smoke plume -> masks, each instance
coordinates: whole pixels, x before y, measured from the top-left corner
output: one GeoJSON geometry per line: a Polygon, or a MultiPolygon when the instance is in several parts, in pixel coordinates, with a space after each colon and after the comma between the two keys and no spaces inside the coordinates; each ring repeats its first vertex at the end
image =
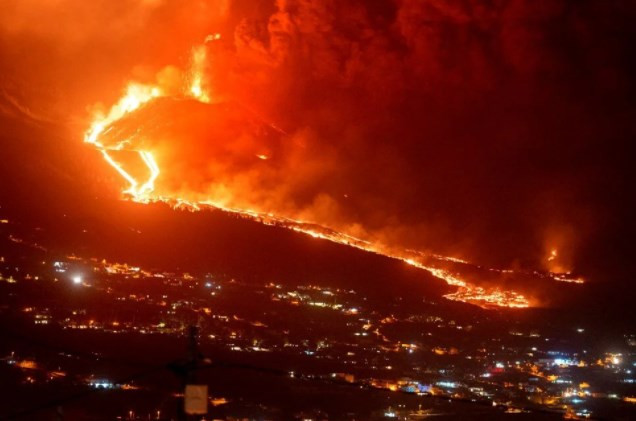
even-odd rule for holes
{"type": "Polygon", "coordinates": [[[4,0],[0,14],[0,39],[5,110],[65,121],[81,134],[94,110],[114,104],[128,81],[159,84],[168,92],[188,84],[195,45],[205,49],[204,84],[212,101],[206,108],[178,98],[150,105],[117,126],[121,133],[136,132],[140,142],[151,142],[163,172],[157,183],[158,194],[218,202],[312,221],[386,243],[431,250],[501,266],[519,265],[580,272],[598,279],[622,275],[612,270],[628,253],[628,211],[620,194],[630,186],[627,146],[634,133],[634,60],[630,48],[636,39],[632,23],[636,9],[630,1],[438,0],[297,0],[216,2],[153,0],[120,2],[65,0],[49,2],[4,0]],[[605,252],[608,241],[618,245],[614,253],[605,252]],[[558,249],[558,258],[550,259],[552,249],[558,249]]]}

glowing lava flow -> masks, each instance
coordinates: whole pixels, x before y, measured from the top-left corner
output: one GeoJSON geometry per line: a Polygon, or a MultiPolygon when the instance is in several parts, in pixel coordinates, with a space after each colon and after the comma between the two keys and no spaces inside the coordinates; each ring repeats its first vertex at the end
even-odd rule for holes
{"type": "MultiPolygon", "coordinates": [[[[108,115],[97,118],[85,136],[85,140],[99,149],[108,163],[128,182],[129,186],[124,192],[137,202],[148,203],[154,201],[162,201],[193,210],[199,210],[206,207],[219,209],[258,221],[267,225],[283,226],[289,229],[319,238],[404,261],[408,264],[423,270],[457,288],[456,292],[444,296],[448,299],[474,304],[484,308],[495,307],[524,308],[530,306],[530,301],[522,295],[513,291],[502,291],[498,289],[488,289],[468,283],[444,269],[423,264],[414,252],[399,253],[357,238],[310,223],[251,210],[230,208],[213,202],[202,202],[194,203],[181,199],[171,199],[153,195],[154,183],[160,173],[160,169],[151,152],[146,150],[137,151],[150,173],[145,181],[140,181],[128,172],[109,154],[109,150],[124,150],[128,140],[122,139],[113,146],[107,147],[100,142],[100,134],[106,132],[111,124],[139,107],[143,104],[162,95],[159,88],[130,84],[123,98],[112,108],[108,115]]],[[[194,78],[190,93],[200,97],[206,102],[209,98],[199,91],[200,79],[194,78]]],[[[458,259],[437,256],[437,260],[445,260],[453,262],[464,262],[458,259]]]]}
{"type": "MultiPolygon", "coordinates": [[[[140,181],[128,172],[108,152],[131,149],[128,139],[120,139],[113,145],[104,145],[100,140],[100,136],[108,131],[113,123],[154,99],[166,95],[160,87],[130,83],[123,97],[109,110],[108,114],[97,116],[85,136],[85,142],[92,144],[102,153],[105,159],[130,185],[125,191],[134,201],[146,203],[156,201],[163,201],[175,206],[195,210],[206,208],[214,208],[243,216],[267,225],[282,226],[301,233],[403,261],[410,265],[428,272],[433,276],[444,281],[449,285],[458,288],[455,292],[445,295],[446,299],[469,303],[486,308],[498,307],[517,308],[525,308],[531,306],[531,301],[525,296],[514,291],[504,291],[498,288],[485,288],[460,279],[460,275],[441,268],[440,264],[473,265],[469,262],[451,257],[435,255],[428,255],[412,250],[397,250],[363,240],[311,223],[252,210],[231,208],[214,202],[200,202],[194,203],[183,199],[162,197],[153,194],[156,179],[160,174],[160,169],[151,152],[147,150],[137,150],[141,160],[148,167],[149,175],[145,181],[140,181]]],[[[206,60],[204,47],[197,47],[193,51],[190,85],[184,91],[183,96],[191,97],[205,103],[210,103],[210,97],[204,88],[203,68],[206,60]]],[[[581,280],[571,280],[563,274],[549,274],[534,272],[535,275],[568,282],[584,282],[581,280]]],[[[501,273],[510,273],[510,270],[486,269],[501,273]]],[[[219,39],[220,35],[216,34],[209,39],[219,39]]],[[[266,155],[256,155],[261,159],[267,159],[266,155]]]]}
{"type": "MultiPolygon", "coordinates": [[[[214,208],[241,215],[268,225],[277,225],[318,238],[353,247],[370,252],[401,260],[410,265],[427,271],[432,275],[443,280],[449,285],[457,287],[457,292],[445,295],[447,299],[469,303],[485,307],[499,307],[522,308],[529,307],[530,303],[526,297],[513,291],[502,291],[498,289],[487,290],[460,279],[455,275],[443,269],[423,264],[413,252],[398,253],[386,250],[382,247],[354,237],[310,223],[244,209],[236,209],[211,202],[192,203],[186,200],[164,198],[153,195],[154,183],[160,172],[158,165],[150,151],[143,150],[137,151],[141,159],[149,169],[149,175],[146,181],[140,182],[109,155],[109,150],[123,150],[128,142],[125,138],[108,148],[99,141],[99,136],[106,131],[112,123],[138,108],[143,104],[161,95],[159,88],[151,88],[133,84],[129,86],[126,94],[111,110],[108,115],[97,119],[86,134],[85,141],[92,144],[99,149],[108,163],[128,182],[129,186],[125,191],[134,201],[146,203],[153,201],[163,201],[193,210],[199,210],[205,207],[214,208]]],[[[194,78],[190,93],[199,95],[200,79],[194,78]]],[[[464,263],[458,259],[437,256],[438,260],[445,260],[464,263]]],[[[201,95],[203,100],[208,100],[207,96],[201,95]]]]}
{"type": "MultiPolygon", "coordinates": [[[[122,139],[115,144],[106,146],[99,141],[99,137],[115,122],[152,100],[166,95],[159,86],[136,83],[130,83],[123,96],[110,110],[106,115],[101,114],[96,116],[90,128],[85,135],[84,140],[99,149],[106,160],[130,185],[124,192],[132,197],[135,201],[147,203],[152,200],[151,194],[154,190],[154,183],[160,173],[159,167],[151,151],[143,150],[137,151],[141,159],[148,167],[149,175],[146,181],[141,183],[127,171],[107,151],[112,150],[118,151],[126,149],[126,145],[130,142],[126,139],[122,139]]],[[[206,60],[206,53],[205,44],[193,48],[191,71],[191,86],[185,96],[190,96],[204,103],[210,103],[210,96],[203,90],[204,68],[206,60]]],[[[206,42],[220,39],[220,34],[214,34],[206,38],[206,42]]]]}
{"type": "MultiPolygon", "coordinates": [[[[137,151],[148,168],[150,175],[142,184],[109,155],[108,149],[99,142],[99,136],[114,120],[111,115],[123,115],[135,109],[154,97],[142,97],[132,101],[126,99],[119,101],[135,106],[121,107],[117,106],[115,113],[111,112],[106,119],[96,121],[85,137],[86,141],[96,146],[102,153],[107,162],[128,182],[129,186],[124,192],[135,201],[145,203],[161,201],[192,210],[201,210],[205,208],[213,208],[240,215],[267,225],[281,226],[317,238],[323,239],[403,261],[412,266],[425,270],[435,277],[443,280],[449,285],[457,287],[457,291],[444,296],[446,299],[474,304],[484,308],[495,307],[524,308],[530,306],[530,301],[522,295],[513,291],[502,291],[498,289],[486,289],[461,280],[455,275],[443,269],[425,265],[418,260],[419,256],[414,252],[399,253],[387,250],[383,247],[315,224],[251,210],[231,208],[218,203],[208,201],[195,203],[182,199],[172,199],[153,195],[154,183],[161,172],[150,151],[137,151]]],[[[459,263],[468,263],[458,259],[435,256],[436,260],[443,260],[459,263]]],[[[123,140],[110,149],[121,150],[127,141],[123,140]]]]}
{"type": "Polygon", "coordinates": [[[154,189],[154,182],[159,175],[159,168],[150,151],[138,151],[142,161],[148,166],[150,173],[149,177],[142,185],[114,159],[109,155],[109,150],[123,150],[128,142],[124,139],[112,146],[107,147],[99,141],[99,137],[111,124],[120,119],[125,115],[137,109],[143,104],[162,95],[161,90],[157,87],[130,83],[124,96],[111,109],[107,115],[101,115],[97,117],[86,134],[84,140],[99,149],[107,162],[131,185],[124,191],[133,197],[136,201],[145,202],[149,200],[148,196],[154,189]]]}

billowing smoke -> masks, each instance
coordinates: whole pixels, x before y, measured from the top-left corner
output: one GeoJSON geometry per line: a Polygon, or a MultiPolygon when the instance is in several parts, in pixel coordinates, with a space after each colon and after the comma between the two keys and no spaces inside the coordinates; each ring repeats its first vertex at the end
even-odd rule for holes
{"type": "MultiPolygon", "coordinates": [[[[225,0],[210,2],[202,0],[183,1],[173,0],[136,0],[108,1],[56,0],[43,2],[38,0],[3,0],[0,4],[0,69],[3,103],[10,103],[9,99],[42,118],[84,124],[87,117],[87,109],[102,101],[107,107],[118,98],[125,83],[132,78],[148,78],[166,65],[177,64],[188,57],[188,50],[211,30],[221,29],[228,18],[230,3],[225,0]]],[[[5,105],[7,112],[11,105],[5,105]]]]}
{"type": "Polygon", "coordinates": [[[634,131],[634,62],[630,48],[636,39],[632,24],[636,10],[630,1],[438,0],[299,0],[212,2],[149,1],[87,2],[68,0],[47,3],[5,0],[0,20],[5,93],[22,107],[50,119],[66,115],[82,134],[98,101],[107,110],[130,80],[179,88],[189,83],[193,47],[205,48],[204,83],[213,104],[200,107],[190,101],[175,99],[148,105],[117,127],[122,133],[133,132],[144,142],[152,142],[163,173],[157,183],[158,194],[217,202],[305,219],[390,244],[427,249],[502,266],[519,265],[578,271],[595,277],[616,275],[609,270],[629,252],[621,247],[608,257],[607,242],[623,242],[629,228],[622,225],[628,214],[619,193],[627,190],[628,160],[624,150],[634,131]],[[221,33],[221,39],[204,43],[208,34],[221,33]]]}

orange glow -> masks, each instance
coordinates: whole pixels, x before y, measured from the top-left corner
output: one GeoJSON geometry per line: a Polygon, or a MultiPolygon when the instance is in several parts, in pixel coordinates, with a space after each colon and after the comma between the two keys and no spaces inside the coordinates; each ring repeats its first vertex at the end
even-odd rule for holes
{"type": "Polygon", "coordinates": [[[35,361],[29,360],[22,360],[18,362],[17,361],[16,366],[22,369],[29,369],[27,370],[37,369],[37,365],[35,361]]]}
{"type": "MultiPolygon", "coordinates": [[[[319,230],[307,226],[314,226],[305,221],[276,216],[269,213],[264,214],[254,210],[231,208],[219,203],[207,201],[195,203],[181,198],[171,199],[153,195],[156,180],[160,174],[160,169],[151,151],[145,150],[137,151],[142,161],[148,169],[149,175],[145,181],[138,180],[109,155],[108,150],[124,150],[129,140],[121,139],[108,148],[100,140],[100,135],[107,130],[116,121],[153,99],[163,95],[159,87],[131,83],[123,97],[114,105],[106,116],[98,116],[85,136],[85,141],[94,145],[101,151],[106,161],[128,182],[129,186],[124,192],[137,202],[147,203],[153,201],[163,201],[171,203],[176,207],[199,210],[205,207],[212,207],[260,221],[265,224],[281,226],[316,238],[323,239],[401,260],[412,266],[425,270],[435,277],[444,281],[449,285],[459,287],[456,292],[444,296],[448,299],[474,304],[485,308],[497,306],[515,308],[524,308],[530,305],[529,299],[513,291],[502,291],[498,289],[487,289],[473,285],[442,269],[425,265],[409,255],[387,250],[383,247],[349,235],[328,229],[319,230]]],[[[205,47],[197,47],[194,51],[192,74],[193,78],[188,94],[202,102],[209,102],[209,95],[202,90],[202,70],[205,59],[205,47]]],[[[459,263],[467,262],[451,257],[438,256],[438,259],[459,263]]],[[[267,160],[267,155],[257,155],[258,159],[267,160]]]]}
{"type": "Polygon", "coordinates": [[[548,233],[545,249],[545,255],[543,263],[543,267],[547,270],[555,281],[575,283],[584,283],[583,279],[572,276],[571,272],[573,267],[572,260],[572,251],[570,248],[573,242],[570,235],[566,232],[560,232],[553,229],[548,233]]]}
{"type": "Polygon", "coordinates": [[[49,373],[49,377],[53,379],[55,378],[59,378],[64,377],[67,375],[65,372],[61,371],[53,371],[49,373]]]}
{"type": "MultiPolygon", "coordinates": [[[[137,109],[143,104],[162,95],[160,88],[156,86],[152,86],[135,83],[130,83],[128,86],[124,95],[110,110],[106,115],[97,115],[89,130],[85,136],[85,141],[93,144],[102,149],[106,149],[98,140],[99,137],[106,128],[116,121],[120,119],[125,115],[137,109]]],[[[122,150],[126,143],[127,139],[122,139],[121,142],[108,148],[114,150],[122,150]]]]}
{"type": "Polygon", "coordinates": [[[220,397],[222,398],[210,398],[210,402],[214,407],[226,404],[229,402],[226,398],[220,397]]]}
{"type": "MultiPolygon", "coordinates": [[[[211,103],[210,82],[205,76],[208,64],[207,47],[205,43],[193,49],[185,85],[180,88],[180,92],[163,88],[158,84],[129,83],[122,97],[105,113],[97,115],[85,135],[85,141],[95,146],[102,154],[104,158],[128,184],[123,192],[132,200],[143,203],[158,201],[165,202],[175,207],[194,211],[209,208],[215,208],[266,224],[282,227],[314,237],[403,261],[409,265],[422,270],[456,288],[454,292],[444,295],[445,299],[473,304],[485,308],[499,307],[516,308],[525,308],[536,304],[529,298],[516,291],[494,287],[479,286],[467,279],[461,274],[447,269],[445,263],[459,264],[473,264],[459,258],[392,248],[320,226],[311,221],[295,219],[258,210],[231,206],[231,195],[222,201],[202,200],[193,201],[186,197],[164,196],[155,193],[155,184],[162,174],[152,146],[133,146],[130,138],[123,138],[112,140],[113,124],[148,103],[160,97],[188,98],[203,103],[211,103]],[[110,151],[135,150],[147,170],[144,179],[125,169],[123,165],[113,158],[110,151]],[[104,140],[102,135],[108,133],[109,141],[104,140]]],[[[562,282],[583,283],[583,279],[572,276],[568,273],[533,272],[538,276],[562,282]]],[[[547,260],[552,265],[558,262],[559,253],[556,248],[551,248],[547,260]]],[[[507,269],[485,269],[507,275],[517,273],[507,269]]],[[[207,43],[221,38],[219,34],[213,34],[204,39],[207,43]]],[[[268,155],[258,152],[255,157],[264,161],[269,159],[268,155]]]]}
{"type": "Polygon", "coordinates": [[[554,280],[561,282],[564,282],[580,284],[586,283],[584,279],[580,277],[573,277],[568,273],[553,273],[552,276],[554,280]]]}
{"type": "Polygon", "coordinates": [[[190,87],[190,95],[202,102],[209,103],[210,99],[207,92],[204,89],[203,85],[204,81],[203,74],[207,53],[206,55],[205,44],[194,48],[193,52],[192,75],[192,81],[190,87]]]}
{"type": "Polygon", "coordinates": [[[121,150],[125,149],[128,139],[122,139],[116,144],[107,146],[101,143],[99,139],[101,134],[113,123],[153,99],[162,95],[159,87],[134,83],[130,83],[124,95],[110,110],[106,115],[97,115],[90,128],[85,135],[85,142],[92,144],[101,152],[104,158],[130,185],[124,192],[131,195],[137,201],[146,201],[146,195],[153,191],[155,179],[159,176],[159,169],[150,151],[139,151],[139,155],[150,171],[148,179],[142,183],[137,180],[109,155],[108,150],[121,150]]]}

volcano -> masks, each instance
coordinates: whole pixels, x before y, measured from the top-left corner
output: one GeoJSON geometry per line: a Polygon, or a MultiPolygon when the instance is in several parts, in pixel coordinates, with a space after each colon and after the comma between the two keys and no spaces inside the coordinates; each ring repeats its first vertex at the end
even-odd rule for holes
{"type": "Polygon", "coordinates": [[[0,419],[185,419],[190,411],[211,419],[418,419],[430,416],[465,419],[634,419],[636,350],[632,205],[628,201],[633,166],[627,152],[634,138],[635,8],[624,1],[525,0],[444,2],[429,0],[141,1],[22,0],[3,3],[0,21],[0,379],[0,419]]]}

